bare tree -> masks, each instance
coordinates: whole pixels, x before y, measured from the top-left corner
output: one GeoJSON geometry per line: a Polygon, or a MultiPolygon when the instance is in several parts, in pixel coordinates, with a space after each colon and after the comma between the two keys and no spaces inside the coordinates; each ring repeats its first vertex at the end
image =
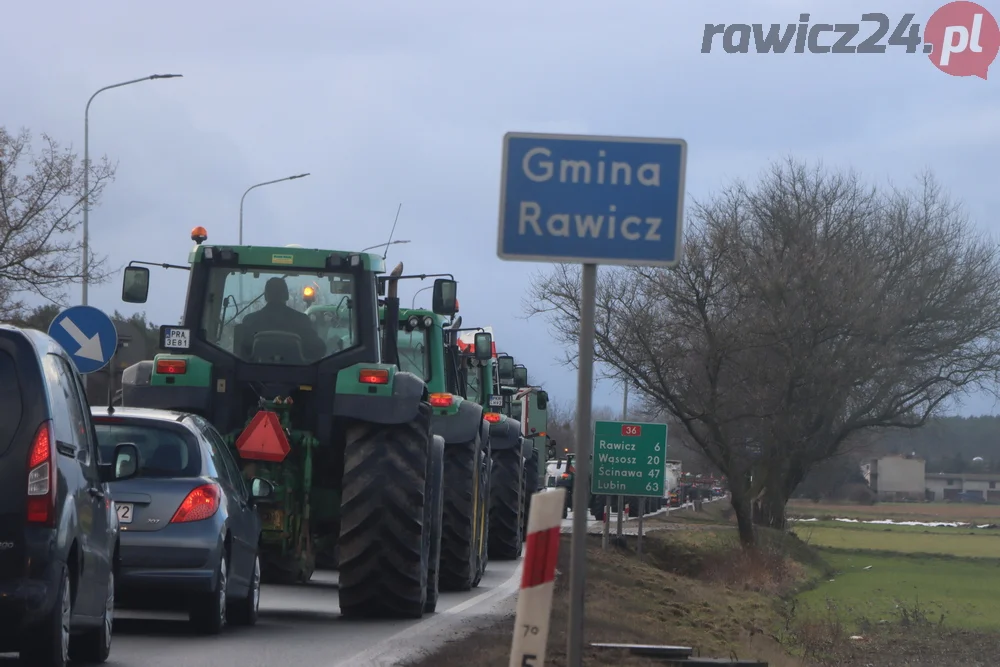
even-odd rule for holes
{"type": "MultiPolygon", "coordinates": [[[[643,395],[649,409],[668,414],[728,479],[743,544],[755,544],[754,522],[783,528],[787,499],[812,467],[849,447],[861,432],[875,428],[920,426],[948,396],[995,382],[1000,365],[1000,261],[997,244],[980,235],[928,175],[921,178],[915,191],[867,186],[853,173],[833,173],[789,160],[773,166],[754,187],[739,182],[689,212],[683,261],[675,271],[634,268],[602,270],[598,284],[596,355],[643,395]]],[[[568,344],[577,340],[579,317],[579,273],[576,267],[558,266],[549,274],[537,275],[525,307],[529,314],[547,314],[557,336],[568,344]]]]}
{"type": "MultiPolygon", "coordinates": [[[[31,133],[24,129],[15,135],[0,126],[0,319],[11,319],[20,315],[25,307],[20,295],[33,293],[58,303],[66,286],[82,281],[82,239],[74,235],[80,225],[77,215],[84,200],[83,182],[84,170],[71,150],[62,148],[49,136],[42,134],[42,148],[33,152],[31,133]]],[[[92,205],[97,201],[105,185],[113,178],[114,168],[105,160],[90,166],[90,200],[92,205]]],[[[91,282],[101,282],[108,276],[103,272],[104,259],[92,254],[89,270],[91,282]]]]}

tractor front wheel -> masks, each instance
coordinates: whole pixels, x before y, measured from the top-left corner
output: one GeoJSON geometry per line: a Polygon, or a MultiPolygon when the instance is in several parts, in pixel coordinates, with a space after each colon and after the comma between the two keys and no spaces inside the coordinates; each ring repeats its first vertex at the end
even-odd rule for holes
{"type": "Polygon", "coordinates": [[[539,483],[539,454],[537,449],[533,448],[531,456],[526,460],[524,465],[525,487],[524,491],[525,495],[524,511],[522,519],[522,539],[526,539],[527,535],[527,528],[533,494],[538,491],[539,483]]]}
{"type": "Polygon", "coordinates": [[[428,524],[425,505],[433,502],[433,495],[428,495],[427,485],[431,444],[429,403],[421,403],[416,417],[409,423],[397,425],[355,423],[347,431],[341,510],[339,599],[343,615],[382,618],[420,618],[425,611],[433,525],[428,524]]]}

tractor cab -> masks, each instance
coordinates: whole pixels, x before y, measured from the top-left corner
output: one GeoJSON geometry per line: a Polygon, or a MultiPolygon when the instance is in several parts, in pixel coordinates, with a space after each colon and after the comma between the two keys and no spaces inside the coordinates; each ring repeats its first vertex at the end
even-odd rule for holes
{"type": "MultiPolygon", "coordinates": [[[[386,278],[383,258],[370,253],[288,247],[208,245],[205,229],[196,227],[191,236],[196,243],[189,256],[189,266],[134,261],[125,269],[122,300],[129,303],[146,303],[150,284],[149,266],[188,270],[188,287],[182,325],[160,327],[160,346],[166,353],[127,369],[123,375],[122,404],[187,410],[205,416],[224,432],[243,427],[248,417],[264,402],[296,403],[294,423],[319,433],[328,433],[335,412],[333,396],[350,388],[346,386],[386,385],[390,371],[383,366],[396,364],[395,341],[380,340],[378,309],[386,280],[393,280],[403,267],[386,278]]],[[[452,281],[435,281],[435,298],[443,298],[452,281]]]]}

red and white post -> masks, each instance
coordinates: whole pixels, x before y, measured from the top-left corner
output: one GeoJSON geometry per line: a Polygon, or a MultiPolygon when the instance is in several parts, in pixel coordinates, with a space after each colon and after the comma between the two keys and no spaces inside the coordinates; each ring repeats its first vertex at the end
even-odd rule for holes
{"type": "Polygon", "coordinates": [[[558,558],[563,509],[566,495],[565,489],[560,488],[534,494],[531,501],[521,585],[518,599],[510,663],[510,667],[543,667],[550,623],[555,574],[558,558]]]}

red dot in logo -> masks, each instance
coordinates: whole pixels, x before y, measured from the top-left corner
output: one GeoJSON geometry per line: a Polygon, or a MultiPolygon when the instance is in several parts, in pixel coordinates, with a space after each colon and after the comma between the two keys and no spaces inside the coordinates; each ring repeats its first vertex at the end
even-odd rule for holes
{"type": "Polygon", "coordinates": [[[925,26],[923,41],[934,48],[928,57],[938,69],[953,76],[977,76],[986,80],[988,70],[1000,51],[1000,26],[990,12],[978,4],[964,0],[960,0],[943,5],[930,17],[925,26]]]}

